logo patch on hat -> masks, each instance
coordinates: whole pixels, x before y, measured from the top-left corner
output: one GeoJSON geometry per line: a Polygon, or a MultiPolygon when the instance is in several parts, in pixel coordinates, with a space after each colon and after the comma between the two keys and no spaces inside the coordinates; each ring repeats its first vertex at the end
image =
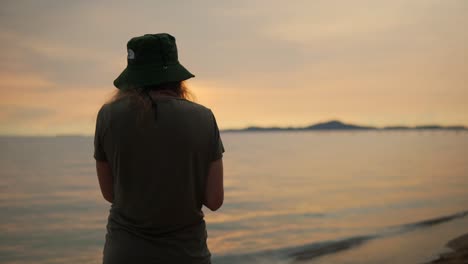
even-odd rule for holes
{"type": "Polygon", "coordinates": [[[132,49],[128,49],[128,54],[127,59],[135,59],[135,54],[133,50],[132,49]]]}

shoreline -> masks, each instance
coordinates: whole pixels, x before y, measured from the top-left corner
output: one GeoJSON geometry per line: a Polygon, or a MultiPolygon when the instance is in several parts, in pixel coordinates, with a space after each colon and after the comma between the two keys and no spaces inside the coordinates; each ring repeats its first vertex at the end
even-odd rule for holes
{"type": "Polygon", "coordinates": [[[440,254],[438,258],[426,264],[459,264],[468,263],[468,233],[464,234],[451,240],[445,246],[451,250],[445,253],[440,254]]]}

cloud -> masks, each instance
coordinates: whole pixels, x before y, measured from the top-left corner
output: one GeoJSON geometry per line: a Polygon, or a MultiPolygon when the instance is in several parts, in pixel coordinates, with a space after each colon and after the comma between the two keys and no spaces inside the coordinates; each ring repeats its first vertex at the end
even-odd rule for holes
{"type": "Polygon", "coordinates": [[[241,127],[249,124],[272,125],[301,125],[329,118],[337,118],[359,122],[372,122],[376,124],[415,122],[454,123],[468,123],[465,113],[468,109],[461,98],[466,98],[468,77],[468,33],[462,25],[468,24],[468,1],[414,0],[379,1],[371,0],[345,1],[295,1],[291,2],[258,0],[250,1],[171,1],[167,2],[141,1],[136,2],[120,1],[76,1],[69,3],[47,1],[4,1],[0,13],[0,39],[4,53],[0,53],[1,133],[44,133],[75,132],[92,133],[95,112],[114,90],[112,82],[126,65],[125,44],[131,37],[147,33],[168,32],[177,37],[180,61],[198,77],[189,81],[202,103],[208,104],[218,114],[220,127],[241,127]]]}
{"type": "Polygon", "coordinates": [[[14,120],[15,123],[27,123],[33,120],[38,120],[44,117],[49,116],[54,113],[54,110],[45,108],[33,107],[24,107],[26,106],[18,107],[12,106],[11,108],[7,105],[1,105],[0,108],[1,115],[0,116],[0,122],[6,122],[14,120]]]}
{"type": "Polygon", "coordinates": [[[35,38],[5,31],[0,36],[0,41],[6,43],[4,48],[6,52],[0,54],[0,70],[4,73],[11,72],[15,74],[24,73],[33,73],[42,75],[67,88],[70,84],[75,85],[79,85],[112,84],[111,80],[117,72],[123,68],[125,61],[114,58],[106,50],[92,49],[88,49],[72,43],[64,43],[54,42],[47,39],[35,38]]]}
{"type": "Polygon", "coordinates": [[[0,134],[44,134],[67,133],[82,133],[89,134],[93,132],[94,126],[95,116],[100,107],[111,95],[114,91],[105,87],[76,86],[78,85],[69,86],[65,89],[61,86],[39,75],[31,74],[23,74],[15,75],[9,74],[2,76],[0,73],[0,79],[6,80],[0,83],[0,93],[2,93],[2,97],[0,97],[0,134]]]}

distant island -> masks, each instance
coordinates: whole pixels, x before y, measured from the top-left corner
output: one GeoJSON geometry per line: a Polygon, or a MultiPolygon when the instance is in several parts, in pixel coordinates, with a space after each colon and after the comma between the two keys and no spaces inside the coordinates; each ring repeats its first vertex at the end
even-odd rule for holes
{"type": "Polygon", "coordinates": [[[333,120],[327,122],[319,123],[308,126],[302,127],[267,127],[251,126],[246,128],[240,129],[227,129],[222,132],[237,132],[260,131],[323,131],[332,131],[336,130],[340,131],[347,130],[345,131],[372,130],[439,130],[462,131],[467,131],[468,128],[464,126],[447,126],[433,125],[409,126],[390,126],[380,127],[349,124],[337,120],[333,120]]]}

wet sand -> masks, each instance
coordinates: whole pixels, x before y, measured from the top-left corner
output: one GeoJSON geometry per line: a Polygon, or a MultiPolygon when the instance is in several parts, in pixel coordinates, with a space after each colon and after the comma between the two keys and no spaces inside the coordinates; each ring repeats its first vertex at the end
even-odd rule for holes
{"type": "Polygon", "coordinates": [[[451,249],[452,251],[445,253],[441,254],[438,258],[429,263],[448,264],[468,264],[468,233],[447,242],[447,247],[451,249]]]}

